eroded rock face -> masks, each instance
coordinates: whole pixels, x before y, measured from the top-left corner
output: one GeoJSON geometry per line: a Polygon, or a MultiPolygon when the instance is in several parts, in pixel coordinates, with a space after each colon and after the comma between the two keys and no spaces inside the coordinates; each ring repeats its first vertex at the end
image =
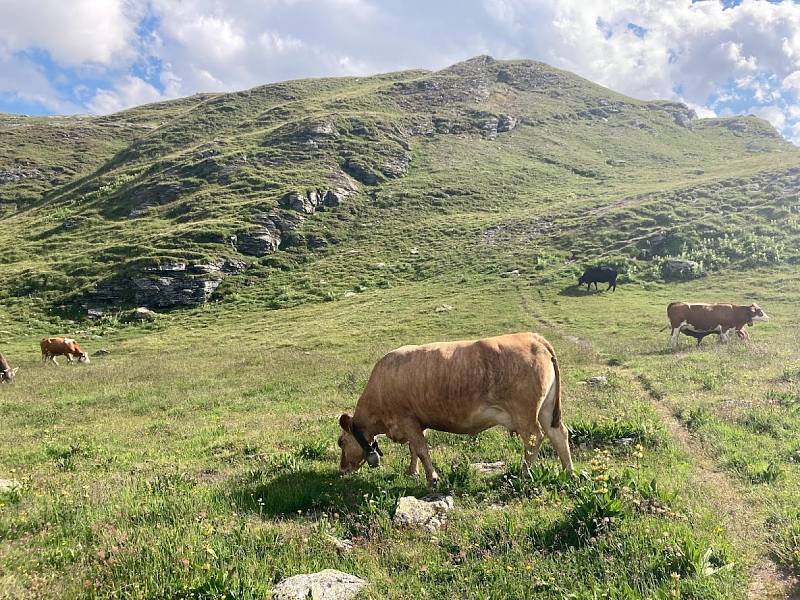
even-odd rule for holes
{"type": "Polygon", "coordinates": [[[269,254],[278,250],[281,242],[281,231],[270,220],[269,225],[265,224],[246,231],[238,232],[235,237],[234,243],[238,251],[247,255],[260,257],[269,254]]]}
{"type": "Polygon", "coordinates": [[[380,178],[372,171],[368,165],[361,161],[356,159],[348,159],[343,165],[343,169],[354,178],[362,183],[369,185],[374,185],[380,182],[380,178]]]}
{"type": "Polygon", "coordinates": [[[400,498],[395,511],[394,524],[403,527],[423,527],[430,531],[435,531],[443,526],[447,520],[447,513],[454,508],[453,496],[425,499],[409,496],[400,498]]]}
{"type": "Polygon", "coordinates": [[[273,600],[306,600],[310,598],[314,600],[348,600],[355,597],[367,583],[364,579],[336,570],[326,569],[320,572],[309,574],[301,574],[290,577],[280,582],[272,589],[271,596],[273,600]]]}
{"type": "Polygon", "coordinates": [[[224,277],[244,270],[247,265],[242,261],[225,259],[209,264],[190,265],[184,262],[146,266],[109,280],[98,285],[85,299],[84,308],[94,310],[97,306],[127,304],[135,304],[145,308],[160,308],[164,309],[202,305],[207,302],[224,277]]]}

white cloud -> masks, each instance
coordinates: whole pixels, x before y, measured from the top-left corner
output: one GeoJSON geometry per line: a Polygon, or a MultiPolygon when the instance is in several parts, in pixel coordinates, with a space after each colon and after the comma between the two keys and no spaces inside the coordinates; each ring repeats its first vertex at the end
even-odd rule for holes
{"type": "MultiPolygon", "coordinates": [[[[439,68],[484,52],[500,58],[533,58],[567,69],[625,94],[644,99],[671,99],[685,102],[703,116],[759,111],[778,124],[780,111],[787,136],[799,118],[794,107],[800,104],[800,5],[787,1],[745,0],[728,10],[716,0],[435,0],[97,0],[0,0],[0,56],[34,48],[47,49],[55,60],[89,79],[109,80],[88,102],[89,109],[108,112],[142,99],[146,101],[198,92],[242,89],[274,81],[318,76],[361,75],[407,68],[439,68]],[[136,27],[145,15],[158,27],[137,40],[136,27]]],[[[54,92],[38,83],[39,92],[45,96],[54,92]]]]}
{"type": "Polygon", "coordinates": [[[1,0],[0,5],[0,43],[13,51],[21,51],[33,48],[47,50],[59,64],[73,66],[88,62],[109,64],[116,58],[130,57],[138,20],[144,8],[121,0],[1,0]]]}
{"type": "Polygon", "coordinates": [[[88,105],[90,112],[101,114],[113,113],[130,107],[154,102],[163,99],[162,95],[156,88],[139,78],[132,76],[126,76],[117,81],[112,89],[100,89],[88,105]]]}
{"type": "Polygon", "coordinates": [[[777,130],[782,130],[786,124],[786,116],[783,110],[774,106],[765,106],[761,107],[753,107],[750,112],[755,115],[765,119],[771,123],[777,130]]]}

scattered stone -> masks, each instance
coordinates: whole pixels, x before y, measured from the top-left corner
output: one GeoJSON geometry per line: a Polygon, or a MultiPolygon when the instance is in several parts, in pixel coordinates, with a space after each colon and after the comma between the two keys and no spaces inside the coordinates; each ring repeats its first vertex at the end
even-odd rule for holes
{"type": "Polygon", "coordinates": [[[503,276],[508,277],[519,277],[520,273],[519,269],[514,269],[514,270],[506,272],[503,273],[503,276]]]}
{"type": "Polygon", "coordinates": [[[82,223],[84,219],[81,217],[71,217],[66,219],[62,223],[62,227],[65,229],[73,229],[78,227],[82,223]]]}
{"type": "Polygon", "coordinates": [[[13,491],[21,488],[22,487],[21,483],[16,480],[10,479],[0,479],[0,493],[5,493],[13,491]]]}
{"type": "Polygon", "coordinates": [[[347,600],[356,596],[367,582],[361,578],[339,571],[331,569],[327,569],[313,574],[301,574],[290,577],[280,582],[272,589],[271,596],[273,600],[306,600],[310,598],[314,600],[347,600]]]}
{"type": "Polygon", "coordinates": [[[437,530],[446,524],[447,518],[446,513],[453,509],[454,505],[452,496],[438,497],[432,497],[421,499],[411,496],[399,498],[395,512],[394,521],[395,525],[403,527],[422,527],[432,532],[437,530]]]}
{"type": "Polygon", "coordinates": [[[413,247],[408,251],[413,255],[418,255],[419,253],[419,251],[417,247],[413,247]]]}
{"type": "Polygon", "coordinates": [[[662,274],[665,279],[691,279],[699,274],[700,268],[698,263],[694,261],[685,259],[669,259],[664,262],[662,266],[662,274]]]}
{"type": "Polygon", "coordinates": [[[343,298],[348,298],[353,297],[357,294],[356,293],[352,291],[348,291],[343,294],[343,298]]]}
{"type": "Polygon", "coordinates": [[[509,115],[501,115],[498,120],[497,127],[497,132],[505,132],[513,130],[517,124],[517,120],[513,117],[509,115]]]}
{"type": "Polygon", "coordinates": [[[593,376],[586,381],[590,385],[607,385],[608,381],[607,382],[607,377],[603,376],[593,376]]]}
{"type": "Polygon", "coordinates": [[[381,262],[374,264],[374,267],[378,269],[382,269],[386,267],[386,264],[382,262],[381,262]]]}
{"type": "Polygon", "coordinates": [[[494,462],[485,462],[471,463],[471,467],[477,470],[477,472],[483,474],[488,473],[492,473],[504,469],[506,465],[505,461],[498,461],[494,462]]]}
{"type": "Polygon", "coordinates": [[[158,315],[153,311],[145,307],[140,307],[135,309],[133,313],[133,320],[151,322],[156,320],[158,315]]]}
{"type": "Polygon", "coordinates": [[[101,348],[96,351],[91,355],[96,357],[100,356],[106,356],[110,354],[109,350],[105,348],[101,348]]]}
{"type": "Polygon", "coordinates": [[[453,307],[450,305],[446,304],[442,304],[435,309],[435,312],[439,313],[452,311],[453,307]]]}
{"type": "Polygon", "coordinates": [[[345,539],[341,539],[334,536],[328,536],[329,539],[339,553],[344,554],[348,553],[354,549],[354,544],[351,540],[345,539]]]}
{"type": "Polygon", "coordinates": [[[88,308],[87,311],[87,315],[89,318],[96,319],[101,318],[105,312],[101,309],[97,308],[88,308]]]}

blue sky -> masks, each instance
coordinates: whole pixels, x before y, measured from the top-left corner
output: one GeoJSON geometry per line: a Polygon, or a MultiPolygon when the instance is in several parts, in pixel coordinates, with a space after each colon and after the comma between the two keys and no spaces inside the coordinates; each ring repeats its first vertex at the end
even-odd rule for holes
{"type": "Polygon", "coordinates": [[[564,68],[634,97],[685,101],[702,116],[754,113],[767,119],[789,139],[800,144],[800,4],[793,1],[741,0],[443,0],[103,0],[0,0],[0,111],[33,114],[111,113],[133,105],[206,91],[237,90],[279,80],[318,76],[361,75],[407,68],[440,68],[481,53],[501,58],[533,58],[564,68]]]}

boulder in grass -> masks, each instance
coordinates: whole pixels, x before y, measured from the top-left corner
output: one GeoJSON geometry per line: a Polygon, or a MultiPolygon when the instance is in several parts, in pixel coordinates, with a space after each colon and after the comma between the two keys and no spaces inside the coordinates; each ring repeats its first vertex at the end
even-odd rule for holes
{"type": "Polygon", "coordinates": [[[290,577],[280,582],[272,589],[271,596],[273,600],[306,600],[310,598],[314,600],[348,600],[355,597],[366,584],[365,580],[337,570],[327,569],[319,572],[310,574],[301,574],[290,577]]]}

